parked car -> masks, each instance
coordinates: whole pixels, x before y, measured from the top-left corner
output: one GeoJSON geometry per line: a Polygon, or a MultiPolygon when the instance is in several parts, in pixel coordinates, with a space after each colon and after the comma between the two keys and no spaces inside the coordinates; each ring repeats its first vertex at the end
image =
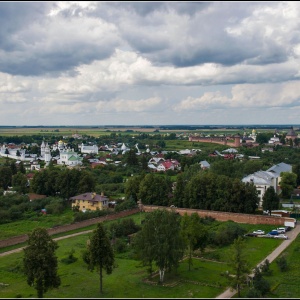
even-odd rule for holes
{"type": "Polygon", "coordinates": [[[291,230],[293,228],[289,226],[285,226],[285,231],[287,232],[291,230]]]}
{"type": "Polygon", "coordinates": [[[269,238],[273,238],[277,235],[272,235],[268,233],[269,234],[267,234],[263,236],[269,238]]]}
{"type": "Polygon", "coordinates": [[[283,234],[277,234],[279,235],[275,235],[274,238],[285,239],[287,240],[288,239],[287,235],[283,234]]]}
{"type": "Polygon", "coordinates": [[[264,235],[265,233],[265,231],[261,230],[256,230],[252,232],[255,234],[260,235],[264,235]]]}
{"type": "Polygon", "coordinates": [[[281,234],[282,232],[282,234],[286,232],[285,228],[284,227],[280,227],[278,228],[277,229],[278,233],[281,234]]]}
{"type": "Polygon", "coordinates": [[[257,237],[257,234],[253,233],[248,233],[243,236],[256,237],[257,237]]]}
{"type": "Polygon", "coordinates": [[[267,234],[274,235],[278,235],[279,234],[277,230],[273,230],[267,234]]]}

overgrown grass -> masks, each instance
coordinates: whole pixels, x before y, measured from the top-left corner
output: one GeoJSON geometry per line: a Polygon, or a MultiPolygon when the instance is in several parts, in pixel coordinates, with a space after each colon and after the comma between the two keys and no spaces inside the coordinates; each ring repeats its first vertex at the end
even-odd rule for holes
{"type": "MultiPolygon", "coordinates": [[[[219,258],[212,260],[206,260],[199,257],[194,259],[191,270],[188,270],[188,264],[186,260],[180,263],[179,269],[176,273],[166,274],[165,285],[157,285],[158,277],[150,278],[150,283],[143,280],[149,278],[146,268],[141,266],[140,262],[135,260],[128,254],[117,255],[116,261],[117,267],[111,275],[104,275],[103,287],[104,289],[104,294],[99,294],[99,276],[97,272],[89,272],[81,257],[81,253],[85,249],[87,241],[91,233],[87,233],[70,238],[57,241],[59,246],[56,253],[59,261],[59,272],[62,282],[61,286],[57,289],[52,290],[46,293],[44,297],[57,298],[194,298],[215,298],[225,290],[228,283],[226,278],[222,274],[228,270],[227,259],[230,247],[225,247],[213,249],[209,249],[203,256],[211,259],[211,253],[214,252],[214,256],[219,258]],[[74,256],[79,259],[73,263],[69,264],[62,263],[61,259],[65,257],[74,248],[74,256]]],[[[6,298],[12,298],[21,297],[25,298],[36,297],[36,291],[27,285],[25,277],[22,272],[22,262],[23,252],[0,257],[0,278],[2,278],[1,297],[6,298]]],[[[251,265],[254,266],[266,257],[282,241],[273,239],[255,238],[245,238],[247,246],[248,257],[251,265]]],[[[141,217],[139,214],[134,214],[135,219],[138,223],[141,217]]],[[[110,221],[105,224],[107,226],[112,222],[110,221]]],[[[298,249],[300,249],[300,243],[298,249]]]]}
{"type": "MultiPolygon", "coordinates": [[[[300,294],[299,278],[300,276],[300,236],[298,236],[288,248],[286,248],[280,256],[285,256],[287,260],[288,266],[288,270],[283,272],[280,271],[275,259],[270,265],[270,269],[272,270],[272,275],[263,277],[270,283],[271,287],[271,292],[264,296],[267,298],[298,298],[300,294]]],[[[244,289],[241,295],[245,297],[247,293],[248,289],[244,289]]]]}
{"type": "Polygon", "coordinates": [[[45,215],[39,215],[28,220],[20,220],[13,222],[2,224],[0,225],[1,239],[6,239],[11,237],[30,233],[34,228],[39,227],[46,228],[50,228],[67,224],[71,224],[73,221],[73,213],[70,209],[64,213],[57,215],[53,215],[49,214],[45,215]]]}

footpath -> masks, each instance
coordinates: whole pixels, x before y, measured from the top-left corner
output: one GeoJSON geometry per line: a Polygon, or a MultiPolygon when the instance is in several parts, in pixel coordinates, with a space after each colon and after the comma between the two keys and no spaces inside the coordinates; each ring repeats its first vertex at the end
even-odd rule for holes
{"type": "MultiPolygon", "coordinates": [[[[288,236],[288,239],[283,241],[276,249],[265,258],[258,264],[257,263],[257,267],[261,266],[261,264],[263,264],[266,259],[268,259],[270,263],[276,259],[290,244],[294,241],[300,232],[300,226],[295,225],[297,226],[290,231],[285,234],[288,236]]],[[[222,293],[218,296],[215,298],[232,298],[237,292],[236,290],[229,288],[222,293]]]]}

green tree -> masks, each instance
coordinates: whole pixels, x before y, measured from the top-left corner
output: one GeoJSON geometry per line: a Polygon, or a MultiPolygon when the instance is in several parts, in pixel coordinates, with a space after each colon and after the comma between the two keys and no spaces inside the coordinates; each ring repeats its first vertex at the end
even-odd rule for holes
{"type": "Polygon", "coordinates": [[[263,203],[262,205],[264,210],[269,212],[269,215],[271,215],[271,211],[279,208],[280,199],[276,192],[275,191],[273,186],[270,186],[266,191],[263,196],[263,203]]]}
{"type": "Polygon", "coordinates": [[[9,189],[8,188],[9,185],[10,187],[12,180],[12,171],[10,167],[8,166],[2,166],[4,167],[0,167],[0,186],[5,190],[9,189]]]}
{"type": "Polygon", "coordinates": [[[80,182],[79,180],[78,187],[78,192],[79,194],[89,192],[91,192],[95,190],[95,181],[94,177],[91,173],[87,172],[83,172],[81,175],[80,182]]]}
{"type": "Polygon", "coordinates": [[[184,205],[186,205],[185,200],[185,190],[186,182],[182,174],[178,174],[174,192],[173,204],[178,207],[189,207],[184,205]]]}
{"type": "Polygon", "coordinates": [[[171,183],[169,178],[167,177],[156,175],[155,175],[151,173],[145,176],[142,180],[139,186],[139,190],[138,197],[144,204],[155,205],[168,206],[169,198],[168,199],[169,194],[171,191],[171,183]]]}
{"type": "Polygon", "coordinates": [[[109,239],[107,233],[104,228],[102,223],[98,223],[96,229],[94,230],[87,247],[87,252],[85,261],[88,265],[89,270],[93,271],[96,268],[97,271],[99,271],[100,285],[100,293],[103,293],[103,271],[105,270],[107,274],[111,274],[113,270],[114,264],[114,253],[109,239]]]}
{"type": "Polygon", "coordinates": [[[12,161],[10,165],[12,171],[12,175],[13,175],[17,174],[17,170],[18,171],[16,166],[15,161],[12,161]]]}
{"type": "Polygon", "coordinates": [[[58,247],[57,243],[52,240],[45,228],[35,228],[29,236],[28,242],[28,246],[24,248],[24,256],[23,260],[24,266],[24,270],[27,277],[27,281],[28,285],[33,286],[37,290],[37,294],[39,298],[43,298],[44,293],[46,293],[49,289],[54,288],[58,288],[61,283],[60,277],[58,276],[57,269],[57,258],[55,255],[55,251],[58,247]]]}
{"type": "Polygon", "coordinates": [[[270,290],[270,284],[263,276],[261,270],[257,267],[256,266],[254,273],[253,281],[253,285],[254,289],[258,290],[261,296],[265,296],[270,290]]]}
{"type": "Polygon", "coordinates": [[[286,198],[290,198],[292,192],[296,186],[297,182],[297,175],[294,173],[287,172],[283,172],[279,175],[281,175],[281,180],[279,184],[281,188],[282,192],[282,197],[286,198]]]}
{"type": "Polygon", "coordinates": [[[21,161],[19,165],[19,170],[21,173],[26,174],[26,170],[22,161],[21,161]]]}
{"type": "Polygon", "coordinates": [[[173,212],[172,213],[164,209],[162,210],[156,210],[146,215],[142,228],[137,234],[134,241],[134,246],[137,251],[139,257],[143,263],[145,265],[149,266],[149,271],[152,272],[152,264],[154,261],[158,268],[160,277],[159,280],[161,284],[164,279],[165,271],[169,272],[174,269],[176,270],[178,267],[180,259],[182,259],[185,247],[184,240],[181,234],[180,216],[173,212]]]}
{"type": "Polygon", "coordinates": [[[12,178],[12,184],[14,188],[17,192],[25,194],[27,190],[27,178],[24,174],[19,171],[18,170],[17,174],[13,175],[12,178]]]}
{"type": "Polygon", "coordinates": [[[300,184],[300,165],[298,162],[297,164],[293,165],[292,169],[293,173],[295,173],[297,176],[297,178],[296,183],[298,187],[300,184]]]}
{"type": "Polygon", "coordinates": [[[231,247],[231,252],[229,258],[229,267],[230,265],[233,271],[233,275],[230,279],[230,283],[232,288],[236,289],[238,293],[238,295],[239,299],[241,295],[240,291],[242,286],[246,281],[249,271],[250,273],[250,268],[246,259],[245,247],[245,243],[240,235],[237,239],[235,239],[233,244],[231,247]]]}
{"type": "Polygon", "coordinates": [[[191,269],[192,263],[192,256],[193,252],[196,248],[197,247],[201,246],[202,251],[203,250],[206,239],[206,231],[204,225],[200,223],[200,218],[198,214],[197,213],[193,213],[189,217],[186,212],[181,220],[181,222],[182,234],[185,240],[187,247],[188,258],[189,270],[191,269]]]}
{"type": "Polygon", "coordinates": [[[132,199],[136,202],[138,201],[139,187],[143,177],[139,175],[137,175],[129,177],[125,184],[125,195],[126,199],[132,199]]]}
{"type": "Polygon", "coordinates": [[[59,189],[61,197],[67,199],[78,194],[78,183],[80,180],[81,175],[79,170],[74,169],[68,170],[70,169],[65,169],[60,173],[59,178],[59,189]]]}
{"type": "Polygon", "coordinates": [[[45,171],[41,172],[36,172],[33,177],[31,183],[31,187],[33,191],[34,192],[38,194],[48,195],[47,194],[47,190],[46,186],[47,180],[48,180],[47,175],[45,171]]]}
{"type": "Polygon", "coordinates": [[[130,149],[125,155],[125,159],[126,163],[130,166],[137,166],[138,164],[138,160],[135,149],[130,149]]]}

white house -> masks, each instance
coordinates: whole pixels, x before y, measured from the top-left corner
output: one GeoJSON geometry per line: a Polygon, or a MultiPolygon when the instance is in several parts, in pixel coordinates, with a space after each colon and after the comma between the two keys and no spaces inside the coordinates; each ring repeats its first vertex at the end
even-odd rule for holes
{"type": "Polygon", "coordinates": [[[279,184],[281,180],[281,175],[280,177],[281,172],[292,172],[292,166],[284,163],[280,163],[278,164],[273,166],[266,171],[258,171],[243,178],[241,182],[248,183],[252,183],[255,185],[258,192],[259,202],[259,207],[262,207],[263,199],[263,197],[267,189],[271,186],[272,186],[277,194],[280,193],[280,188],[279,184]]]}

